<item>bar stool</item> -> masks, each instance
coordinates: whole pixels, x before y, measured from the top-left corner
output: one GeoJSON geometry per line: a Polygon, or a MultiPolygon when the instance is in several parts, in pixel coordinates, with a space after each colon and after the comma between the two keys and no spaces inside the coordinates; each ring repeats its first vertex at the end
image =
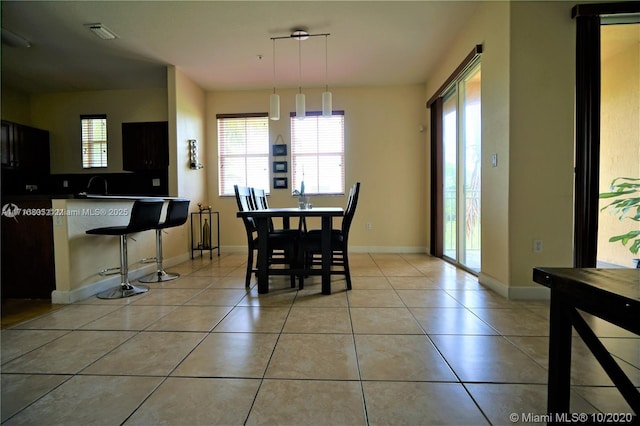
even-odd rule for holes
{"type": "Polygon", "coordinates": [[[97,297],[103,299],[115,299],[127,297],[146,292],[149,288],[146,286],[134,286],[129,283],[128,274],[127,235],[132,233],[144,231],[155,228],[158,225],[164,201],[161,199],[139,199],[134,202],[131,213],[129,224],[125,226],[114,226],[90,229],[86,231],[87,234],[96,235],[115,235],[120,236],[120,268],[121,284],[117,287],[98,294],[97,297]]]}
{"type": "Polygon", "coordinates": [[[165,221],[155,226],[156,232],[156,255],[155,259],[157,269],[155,273],[149,275],[139,279],[140,282],[146,283],[161,282],[175,279],[181,276],[177,273],[168,273],[164,271],[163,266],[162,241],[162,233],[163,229],[182,225],[186,222],[188,217],[190,200],[186,199],[171,199],[168,204],[165,221]]]}

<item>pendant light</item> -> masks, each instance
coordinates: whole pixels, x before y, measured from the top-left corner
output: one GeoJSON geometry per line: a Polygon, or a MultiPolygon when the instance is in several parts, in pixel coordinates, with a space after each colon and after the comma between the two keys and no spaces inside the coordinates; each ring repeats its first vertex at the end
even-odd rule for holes
{"type": "Polygon", "coordinates": [[[307,39],[307,33],[303,31],[296,31],[291,35],[298,39],[299,53],[299,93],[295,96],[296,112],[296,118],[300,119],[304,119],[306,114],[305,95],[301,91],[302,77],[301,64],[302,66],[301,53],[301,41],[307,39]]]}
{"type": "Polygon", "coordinates": [[[328,36],[329,35],[325,34],[325,90],[322,94],[322,115],[325,117],[330,117],[332,114],[332,94],[328,90],[328,36]]]}
{"type": "Polygon", "coordinates": [[[329,33],[317,34],[310,34],[304,30],[296,29],[288,36],[274,37],[270,38],[274,42],[273,53],[274,62],[273,69],[273,74],[274,84],[273,93],[270,97],[270,113],[269,115],[272,120],[278,120],[280,115],[279,112],[280,106],[279,97],[276,93],[275,86],[275,44],[276,40],[287,39],[294,39],[298,41],[299,59],[299,85],[298,92],[295,97],[296,119],[303,119],[306,114],[306,107],[305,96],[302,92],[302,71],[301,42],[312,37],[325,36],[325,89],[322,95],[322,115],[329,118],[332,114],[332,95],[328,88],[328,39],[329,33]]]}
{"type": "Polygon", "coordinates": [[[273,92],[270,96],[270,111],[269,116],[271,120],[280,120],[280,101],[279,96],[276,92],[276,64],[275,53],[276,49],[275,44],[275,39],[273,39],[273,92]]]}

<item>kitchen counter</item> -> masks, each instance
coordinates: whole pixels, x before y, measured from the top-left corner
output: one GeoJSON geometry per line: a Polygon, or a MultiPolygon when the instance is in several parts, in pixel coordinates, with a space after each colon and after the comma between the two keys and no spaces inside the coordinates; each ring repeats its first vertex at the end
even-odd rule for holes
{"type": "Polygon", "coordinates": [[[3,194],[3,200],[11,201],[30,200],[58,200],[81,199],[88,199],[127,200],[143,199],[154,198],[158,198],[166,200],[172,199],[177,197],[168,197],[156,195],[127,195],[111,194],[105,195],[80,192],[81,193],[69,194],[45,194],[37,193],[14,195],[9,194],[7,195],[3,194]]]}
{"type": "MultiPolygon", "coordinates": [[[[72,303],[86,298],[119,284],[119,275],[99,276],[100,270],[117,266],[119,262],[119,239],[111,236],[87,235],[86,231],[90,229],[109,226],[123,226],[129,223],[132,207],[135,200],[143,198],[154,198],[169,199],[169,197],[148,197],[140,196],[87,194],[82,197],[65,198],[52,200],[56,287],[52,294],[52,303],[72,303]]],[[[129,274],[131,281],[155,271],[155,263],[141,263],[142,259],[155,256],[156,244],[155,232],[151,230],[132,234],[128,244],[129,274]]],[[[169,267],[190,259],[189,230],[188,225],[168,229],[163,238],[164,264],[169,267]]],[[[166,215],[166,206],[161,214],[166,215]]]]}

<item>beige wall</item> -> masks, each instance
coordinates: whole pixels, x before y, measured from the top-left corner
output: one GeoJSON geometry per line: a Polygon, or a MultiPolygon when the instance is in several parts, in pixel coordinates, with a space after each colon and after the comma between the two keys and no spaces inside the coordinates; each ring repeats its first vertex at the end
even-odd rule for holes
{"type": "Polygon", "coordinates": [[[533,266],[570,266],[572,258],[573,166],[573,119],[575,26],[570,17],[571,2],[485,2],[474,20],[454,43],[438,69],[429,77],[426,93],[431,96],[475,44],[483,44],[482,65],[482,261],[480,282],[511,298],[537,296],[539,287],[530,280],[533,266]],[[543,239],[543,253],[533,254],[532,247],[533,239],[543,239]],[[491,155],[498,153],[498,167],[491,168],[491,155]]]}
{"type": "MultiPolygon", "coordinates": [[[[603,55],[601,117],[601,149],[600,192],[610,192],[609,185],[615,177],[640,177],[640,25],[603,26],[603,53],[606,48],[604,40],[611,40],[609,49],[616,50],[623,46],[623,50],[619,50],[610,56],[603,55]],[[632,40],[629,44],[623,44],[624,40],[632,40]]],[[[599,217],[598,230],[598,260],[628,267],[633,267],[632,259],[636,257],[628,249],[632,243],[628,243],[626,247],[619,242],[611,243],[607,240],[612,236],[623,234],[633,229],[640,229],[640,223],[627,219],[620,221],[606,209],[599,217]]],[[[603,206],[612,200],[603,200],[599,203],[603,206]]]]}
{"type": "MultiPolygon", "coordinates": [[[[332,88],[334,109],[345,111],[345,164],[347,188],[357,181],[362,182],[360,198],[350,235],[352,250],[424,252],[426,248],[426,225],[428,221],[426,206],[426,132],[419,129],[425,125],[424,92],[421,85],[412,86],[332,88]],[[364,229],[367,222],[372,224],[372,230],[364,229]]],[[[218,197],[216,113],[268,112],[269,90],[234,92],[211,92],[207,94],[207,153],[205,167],[208,171],[209,198],[214,204],[214,210],[221,210],[222,245],[237,250],[246,248],[246,237],[241,221],[236,218],[237,206],[234,197],[218,197]]],[[[278,90],[281,101],[281,120],[270,123],[270,135],[272,144],[280,134],[290,146],[289,111],[293,111],[295,90],[278,90]]],[[[272,190],[269,202],[271,206],[294,206],[296,201],[290,190],[272,190]]],[[[346,205],[346,196],[332,197],[312,197],[312,204],[317,206],[346,205]]],[[[320,109],[321,90],[307,89],[307,111],[320,109]]]]}
{"type": "Polygon", "coordinates": [[[2,95],[0,111],[2,119],[25,125],[31,125],[30,100],[28,95],[2,86],[2,95]]]}
{"type": "MultiPolygon", "coordinates": [[[[199,154],[201,161],[206,157],[206,117],[205,92],[195,84],[178,69],[172,66],[168,70],[169,113],[170,153],[169,186],[170,195],[191,199],[190,211],[198,211],[198,203],[209,205],[207,190],[207,169],[194,170],[190,169],[188,139],[194,139],[198,140],[199,154]]],[[[172,241],[167,253],[178,255],[190,249],[190,221],[185,226],[167,230],[178,235],[172,241]]]]}
{"type": "Polygon", "coordinates": [[[51,173],[95,173],[95,170],[82,168],[81,153],[80,114],[107,114],[108,154],[108,166],[100,172],[122,172],[122,139],[121,124],[125,122],[166,121],[168,117],[166,89],[142,89],[140,90],[118,90],[37,94],[30,96],[31,125],[50,131],[51,173]]]}
{"type": "Polygon", "coordinates": [[[574,105],[575,83],[575,21],[571,19],[572,2],[513,2],[511,6],[511,38],[510,135],[509,222],[510,286],[531,286],[532,268],[536,266],[573,266],[573,225],[574,105]],[[532,246],[535,239],[543,240],[543,253],[533,253],[532,246]]]}

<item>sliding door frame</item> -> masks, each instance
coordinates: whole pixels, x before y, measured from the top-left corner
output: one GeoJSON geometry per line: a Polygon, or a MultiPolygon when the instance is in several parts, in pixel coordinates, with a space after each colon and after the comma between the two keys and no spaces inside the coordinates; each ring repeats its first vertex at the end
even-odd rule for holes
{"type": "Polygon", "coordinates": [[[576,19],[576,52],[575,139],[575,195],[574,218],[574,267],[581,268],[596,267],[597,255],[599,188],[600,148],[601,57],[601,16],[639,13],[640,9],[638,2],[619,3],[585,4],[575,6],[572,10],[572,18],[576,19]]]}
{"type": "Polygon", "coordinates": [[[430,150],[431,182],[430,188],[431,192],[430,213],[430,254],[439,258],[443,258],[443,219],[444,194],[443,134],[442,120],[443,116],[443,99],[458,77],[464,73],[476,60],[483,52],[483,47],[480,43],[474,47],[461,63],[426,103],[426,107],[430,110],[430,150]]]}

